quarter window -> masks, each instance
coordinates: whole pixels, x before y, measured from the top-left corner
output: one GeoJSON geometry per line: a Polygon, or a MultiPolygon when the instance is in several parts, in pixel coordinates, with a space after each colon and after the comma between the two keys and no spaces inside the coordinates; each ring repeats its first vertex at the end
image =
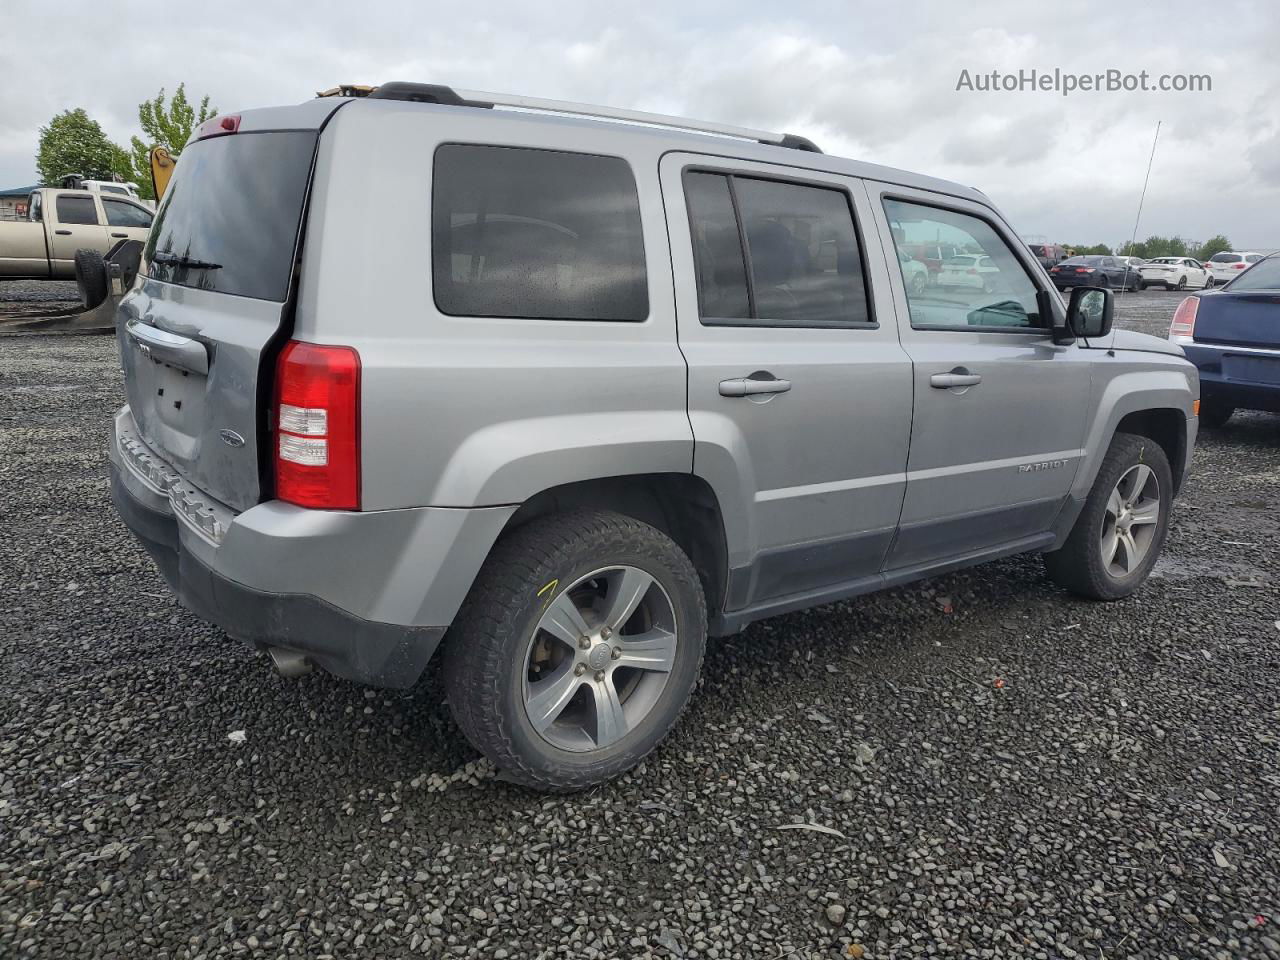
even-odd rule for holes
{"type": "Polygon", "coordinates": [[[913,328],[971,329],[976,328],[1035,328],[1047,325],[1040,316],[1036,286],[1008,243],[984,219],[955,211],[901,200],[885,199],[884,206],[895,242],[912,260],[900,262],[913,328]],[[957,252],[934,269],[931,263],[912,268],[920,242],[939,239],[957,252]]]}
{"type": "Polygon", "coordinates": [[[142,208],[131,203],[109,199],[103,199],[103,205],[108,225],[120,227],[131,227],[150,228],[152,217],[150,213],[142,208]]]}
{"type": "Polygon", "coordinates": [[[864,325],[870,321],[860,248],[848,199],[841,190],[745,176],[691,171],[684,178],[697,275],[700,314],[703,324],[817,327],[864,325]]]}
{"type": "Polygon", "coordinates": [[[75,196],[62,194],[56,197],[56,211],[58,221],[63,224],[74,225],[95,225],[99,222],[93,198],[89,196],[75,196]]]}
{"type": "Polygon", "coordinates": [[[450,144],[440,146],[435,155],[432,222],[434,297],[440,311],[457,316],[584,320],[643,321],[648,317],[648,292],[637,189],[629,164],[620,158],[525,148],[450,144]]]}

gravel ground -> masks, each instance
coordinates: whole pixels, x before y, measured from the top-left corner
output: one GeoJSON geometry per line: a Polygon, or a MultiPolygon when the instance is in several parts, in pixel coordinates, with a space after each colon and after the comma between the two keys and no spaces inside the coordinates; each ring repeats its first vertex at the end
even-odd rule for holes
{"type": "MultiPolygon", "coordinates": [[[[259,656],[183,611],[109,508],[104,453],[110,414],[123,396],[111,338],[64,336],[0,339],[0,837],[0,957],[741,957],[755,960],[926,955],[1061,957],[1280,957],[1280,652],[1280,418],[1245,414],[1204,437],[1158,573],[1136,598],[1106,606],[1073,600],[1045,581],[1038,558],[1016,558],[919,585],[762,623],[709,649],[702,685],[679,729],[639,771],[583,796],[547,799],[499,781],[458,738],[434,682],[402,695],[366,689],[320,675],[282,681],[259,656]]],[[[1120,299],[1125,324],[1162,333],[1178,296],[1149,292],[1120,299]]]]}

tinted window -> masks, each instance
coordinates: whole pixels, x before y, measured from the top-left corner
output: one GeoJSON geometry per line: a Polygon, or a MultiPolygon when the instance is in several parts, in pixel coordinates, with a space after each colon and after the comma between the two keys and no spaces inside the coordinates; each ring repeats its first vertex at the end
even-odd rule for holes
{"type": "Polygon", "coordinates": [[[705,323],[729,322],[765,326],[836,326],[867,323],[870,319],[858,242],[847,196],[838,190],[749,177],[690,171],[685,180],[699,291],[700,315],[705,323]]]}
{"type": "Polygon", "coordinates": [[[701,317],[743,319],[751,317],[743,250],[728,179],[718,174],[690,172],[684,178],[693,245],[701,317]]]}
{"type": "Polygon", "coordinates": [[[283,301],[288,292],[304,200],[317,136],[314,132],[278,131],[221,136],[194,143],[184,149],[157,214],[144,254],[152,277],[166,282],[266,300],[283,301]]]}
{"type": "Polygon", "coordinates": [[[1234,291],[1253,290],[1273,290],[1280,289],[1280,255],[1265,258],[1243,272],[1231,281],[1226,289],[1234,291]]]}
{"type": "Polygon", "coordinates": [[[642,321],[648,316],[647,284],[637,189],[629,165],[619,158],[533,149],[445,144],[436,151],[433,193],[433,269],[435,300],[440,310],[449,315],[558,319],[642,321]]]}
{"type": "Polygon", "coordinates": [[[56,200],[56,206],[57,220],[63,224],[98,225],[98,219],[93,197],[83,196],[57,195],[56,200]]]}
{"type": "Polygon", "coordinates": [[[1240,261],[1241,259],[1240,255],[1229,253],[1218,253],[1211,258],[1211,262],[1222,263],[1232,263],[1240,261]]]}
{"type": "MultiPolygon", "coordinates": [[[[942,237],[960,249],[977,250],[981,253],[951,258],[929,284],[913,284],[903,275],[912,327],[970,328],[1032,328],[1042,326],[1037,300],[1037,288],[1005,239],[985,220],[964,213],[897,200],[885,200],[884,205],[894,237],[910,244],[917,238],[942,237]]],[[[1087,258],[1077,257],[1071,262],[1082,262],[1087,258]]]]}
{"type": "Polygon", "coordinates": [[[153,217],[144,209],[131,203],[108,199],[102,201],[107,221],[109,226],[149,228],[153,217]]]}

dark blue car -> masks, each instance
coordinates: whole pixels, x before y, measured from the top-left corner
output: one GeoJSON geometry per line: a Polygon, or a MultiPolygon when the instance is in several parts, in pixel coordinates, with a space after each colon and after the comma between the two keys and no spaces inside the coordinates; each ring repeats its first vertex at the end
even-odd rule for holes
{"type": "Polygon", "coordinates": [[[1137,267],[1131,265],[1122,258],[1098,255],[1078,255],[1050,267],[1048,271],[1052,281],[1061,291],[1077,286],[1096,286],[1135,291],[1141,289],[1142,279],[1137,267]]]}
{"type": "Polygon", "coordinates": [[[1210,427],[1222,426],[1238,408],[1280,412],[1280,254],[1273,254],[1257,262],[1219,290],[1187,297],[1176,310],[1168,337],[1183,346],[1188,359],[1198,368],[1201,380],[1200,423],[1210,427]]]}

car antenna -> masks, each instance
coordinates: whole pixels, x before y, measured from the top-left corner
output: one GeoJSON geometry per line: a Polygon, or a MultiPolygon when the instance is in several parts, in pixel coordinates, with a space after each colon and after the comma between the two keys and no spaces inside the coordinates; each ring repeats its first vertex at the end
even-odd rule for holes
{"type": "MultiPolygon", "coordinates": [[[[1136,243],[1136,237],[1147,190],[1162,121],[1158,121],[1154,135],[1152,148],[1141,194],[1130,244],[1130,256],[1132,256],[1136,243]]],[[[1125,281],[1122,285],[1122,294],[1127,288],[1127,277],[1130,266],[1128,258],[1126,259],[1125,281]]]]}

